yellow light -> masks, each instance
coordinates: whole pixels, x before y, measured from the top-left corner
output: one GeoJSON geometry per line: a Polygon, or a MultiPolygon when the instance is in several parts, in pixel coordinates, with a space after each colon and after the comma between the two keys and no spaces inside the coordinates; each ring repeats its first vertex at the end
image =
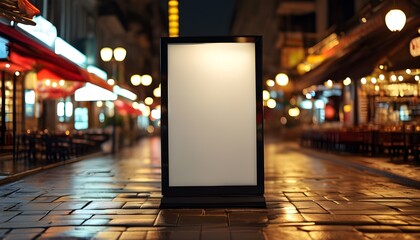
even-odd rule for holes
{"type": "Polygon", "coordinates": [[[289,77],[285,74],[284,73],[280,73],[276,75],[275,79],[278,85],[279,84],[281,86],[285,86],[287,85],[289,81],[289,77]]]}
{"type": "Polygon", "coordinates": [[[15,71],[15,76],[20,76],[20,72],[19,71],[15,71]]]}
{"type": "Polygon", "coordinates": [[[161,97],[161,89],[159,88],[155,88],[153,92],[154,96],[157,97],[161,97]]]}
{"type": "Polygon", "coordinates": [[[179,20],[179,16],[175,14],[170,14],[172,15],[169,15],[168,19],[169,17],[169,21],[178,21],[179,20]]]}
{"type": "Polygon", "coordinates": [[[147,107],[144,103],[139,103],[138,109],[143,112],[144,111],[146,111],[147,107]]]}
{"type": "Polygon", "coordinates": [[[414,77],[415,81],[419,81],[420,80],[420,76],[417,75],[414,77]]]}
{"type": "Polygon", "coordinates": [[[60,86],[64,86],[65,85],[65,81],[63,80],[59,80],[59,84],[60,86]]]}
{"type": "Polygon", "coordinates": [[[6,69],[7,68],[10,68],[10,64],[6,63],[8,64],[5,64],[6,69]]]}
{"type": "Polygon", "coordinates": [[[383,70],[384,69],[384,65],[380,64],[382,65],[379,65],[379,69],[383,70]]]}
{"type": "Polygon", "coordinates": [[[303,68],[305,72],[307,72],[311,71],[311,66],[308,64],[304,65],[304,68],[303,68]]]}
{"type": "Polygon", "coordinates": [[[380,89],[381,88],[377,85],[374,87],[375,91],[379,91],[380,89]]]}
{"type": "Polygon", "coordinates": [[[137,74],[133,74],[135,75],[132,75],[130,79],[131,83],[135,86],[139,86],[141,83],[141,76],[137,74]]]}
{"type": "Polygon", "coordinates": [[[351,112],[352,106],[348,104],[346,105],[344,105],[344,112],[349,113],[347,112],[351,112]]]}
{"type": "Polygon", "coordinates": [[[270,99],[270,94],[267,90],[263,90],[263,100],[268,101],[266,100],[270,99]]]}
{"type": "Polygon", "coordinates": [[[59,85],[58,84],[57,82],[52,82],[52,87],[55,88],[59,85]]]}
{"type": "Polygon", "coordinates": [[[115,80],[113,79],[109,79],[108,78],[107,83],[112,86],[115,85],[115,80]]]}
{"type": "Polygon", "coordinates": [[[65,133],[65,135],[69,136],[70,135],[70,131],[68,130],[66,130],[65,133]]]}
{"type": "Polygon", "coordinates": [[[116,47],[118,48],[115,48],[113,52],[115,60],[118,61],[123,61],[125,58],[127,53],[125,49],[121,47],[116,47]]]}
{"type": "Polygon", "coordinates": [[[168,11],[170,15],[175,15],[179,14],[178,8],[174,7],[170,7],[168,11]]]}
{"type": "Polygon", "coordinates": [[[300,111],[298,107],[293,107],[295,108],[290,108],[288,111],[289,116],[294,117],[296,117],[300,115],[300,111]]]}
{"type": "Polygon", "coordinates": [[[149,97],[148,96],[145,100],[145,104],[149,105],[153,104],[153,98],[149,97]]]}
{"type": "Polygon", "coordinates": [[[326,87],[331,88],[333,85],[333,81],[331,80],[327,80],[324,84],[326,87]]]}
{"type": "Polygon", "coordinates": [[[132,105],[133,108],[138,109],[139,107],[139,103],[135,102],[133,102],[132,105]]]}
{"type": "Polygon", "coordinates": [[[169,0],[171,1],[168,1],[168,6],[171,7],[178,7],[178,1],[173,0],[169,0]]]}
{"type": "Polygon", "coordinates": [[[385,78],[386,77],[382,74],[381,75],[380,73],[379,78],[382,82],[385,78]]]}
{"type": "Polygon", "coordinates": [[[152,82],[153,80],[151,76],[147,74],[146,74],[142,76],[141,75],[141,80],[143,85],[145,86],[149,86],[152,82]]]}
{"type": "Polygon", "coordinates": [[[174,35],[178,35],[179,33],[179,29],[177,28],[171,28],[170,27],[169,32],[171,36],[174,35]]]}
{"type": "Polygon", "coordinates": [[[388,27],[390,31],[394,32],[397,31],[401,31],[404,26],[406,22],[406,16],[404,12],[398,9],[392,9],[386,14],[385,19],[386,26],[388,27]]]}
{"type": "Polygon", "coordinates": [[[113,52],[111,48],[107,47],[100,49],[100,54],[102,61],[107,62],[109,62],[112,58],[113,52]]]}
{"type": "Polygon", "coordinates": [[[397,80],[397,76],[396,75],[392,75],[391,77],[391,81],[396,81],[397,80]]]}
{"type": "Polygon", "coordinates": [[[178,37],[179,35],[179,10],[178,6],[179,4],[178,0],[169,0],[168,3],[168,13],[169,27],[168,31],[169,33],[169,37],[178,37]]]}
{"type": "Polygon", "coordinates": [[[96,104],[97,107],[99,108],[103,106],[103,102],[101,101],[97,101],[96,104]]]}
{"type": "Polygon", "coordinates": [[[351,84],[351,80],[348,76],[344,81],[343,79],[343,85],[347,86],[351,84]]]}
{"type": "Polygon", "coordinates": [[[372,83],[375,84],[377,83],[377,79],[374,77],[372,77],[371,80],[372,83]]]}
{"type": "Polygon", "coordinates": [[[48,86],[52,85],[51,84],[51,80],[50,79],[46,79],[45,81],[45,85],[48,86]]]}
{"type": "Polygon", "coordinates": [[[275,108],[277,104],[275,100],[273,99],[268,99],[267,103],[267,107],[271,109],[274,109],[275,108]]]}
{"type": "Polygon", "coordinates": [[[144,106],[146,107],[142,110],[140,109],[142,112],[144,116],[149,117],[150,115],[150,111],[151,113],[150,108],[149,106],[144,106]]]}
{"type": "Polygon", "coordinates": [[[364,17],[362,18],[361,19],[362,23],[366,23],[367,21],[368,20],[364,17]]]}
{"type": "Polygon", "coordinates": [[[266,82],[267,86],[272,87],[275,85],[275,81],[271,79],[268,79],[266,82]]]}
{"type": "Polygon", "coordinates": [[[411,69],[406,69],[406,73],[409,74],[411,74],[411,69]]]}
{"type": "Polygon", "coordinates": [[[169,24],[169,28],[179,28],[179,23],[175,21],[170,21],[169,24]]]}
{"type": "Polygon", "coordinates": [[[399,77],[398,75],[398,80],[401,81],[405,80],[404,79],[404,78],[401,74],[399,77]]]}
{"type": "Polygon", "coordinates": [[[361,82],[362,84],[366,84],[367,83],[367,79],[363,77],[362,79],[361,77],[361,82]]]}

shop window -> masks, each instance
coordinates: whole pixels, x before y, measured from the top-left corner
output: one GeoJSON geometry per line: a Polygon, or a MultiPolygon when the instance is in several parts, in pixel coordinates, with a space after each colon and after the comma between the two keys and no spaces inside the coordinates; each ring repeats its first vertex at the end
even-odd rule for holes
{"type": "Polygon", "coordinates": [[[401,105],[400,108],[400,121],[408,121],[412,120],[410,118],[410,110],[409,110],[407,105],[401,105]]]}
{"type": "Polygon", "coordinates": [[[76,130],[79,130],[88,129],[88,109],[86,108],[76,108],[74,114],[74,126],[76,130]]]}
{"type": "Polygon", "coordinates": [[[104,123],[105,119],[105,115],[102,111],[100,114],[99,112],[99,121],[100,123],[104,123]]]}
{"type": "Polygon", "coordinates": [[[28,117],[34,117],[35,115],[35,91],[33,90],[25,90],[25,116],[28,117]]]}
{"type": "Polygon", "coordinates": [[[68,98],[63,101],[58,102],[57,105],[57,115],[60,123],[61,122],[69,122],[73,114],[73,103],[72,103],[70,98],[68,98]]]}

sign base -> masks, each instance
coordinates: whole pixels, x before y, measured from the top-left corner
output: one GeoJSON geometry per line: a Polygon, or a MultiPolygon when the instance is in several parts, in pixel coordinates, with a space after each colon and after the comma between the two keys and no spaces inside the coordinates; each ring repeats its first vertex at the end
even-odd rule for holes
{"type": "Polygon", "coordinates": [[[202,196],[204,197],[162,197],[161,202],[160,209],[183,208],[266,208],[266,204],[264,196],[226,196],[208,197],[202,196]]]}

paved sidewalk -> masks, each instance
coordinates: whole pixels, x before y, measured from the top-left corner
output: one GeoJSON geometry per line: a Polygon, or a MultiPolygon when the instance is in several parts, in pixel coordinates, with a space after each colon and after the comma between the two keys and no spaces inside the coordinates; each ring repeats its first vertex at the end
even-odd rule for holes
{"type": "Polygon", "coordinates": [[[420,190],[395,183],[392,179],[356,169],[326,156],[313,154],[292,144],[281,144],[270,140],[265,144],[266,174],[265,186],[267,209],[194,209],[160,210],[160,140],[156,138],[142,140],[138,145],[124,151],[115,158],[109,156],[97,157],[47,170],[13,183],[0,186],[0,237],[7,239],[55,239],[59,238],[72,239],[258,239],[413,239],[420,239],[420,190]]]}

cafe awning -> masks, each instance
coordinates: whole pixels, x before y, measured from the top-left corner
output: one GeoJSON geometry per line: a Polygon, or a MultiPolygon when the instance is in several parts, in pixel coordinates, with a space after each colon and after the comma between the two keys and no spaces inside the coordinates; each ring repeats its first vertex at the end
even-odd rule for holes
{"type": "MultiPolygon", "coordinates": [[[[303,75],[295,79],[294,87],[297,92],[312,85],[318,85],[329,79],[336,80],[342,80],[348,77],[352,79],[357,79],[371,74],[374,68],[388,57],[394,55],[399,51],[405,47],[409,50],[409,44],[412,38],[418,35],[417,29],[420,25],[420,18],[414,16],[408,19],[405,28],[400,32],[392,32],[388,30],[383,21],[383,15],[378,15],[376,21],[382,21],[377,23],[373,30],[361,37],[354,34],[356,40],[352,39],[352,43],[340,49],[314,69],[303,75]]],[[[346,36],[340,41],[347,41],[346,36]]]]}
{"type": "Polygon", "coordinates": [[[38,70],[45,68],[56,75],[65,80],[73,81],[88,82],[94,84],[110,91],[112,91],[112,87],[104,80],[89,72],[67,59],[57,54],[48,47],[10,26],[0,24],[0,36],[1,36],[10,40],[9,47],[10,54],[8,59],[12,62],[18,64],[27,59],[31,60],[34,64],[34,68],[38,70]]]}
{"type": "Polygon", "coordinates": [[[129,103],[127,101],[118,99],[119,100],[115,100],[114,103],[116,108],[119,113],[120,114],[125,115],[129,114],[130,115],[142,115],[142,112],[139,110],[135,108],[129,103]]]}

